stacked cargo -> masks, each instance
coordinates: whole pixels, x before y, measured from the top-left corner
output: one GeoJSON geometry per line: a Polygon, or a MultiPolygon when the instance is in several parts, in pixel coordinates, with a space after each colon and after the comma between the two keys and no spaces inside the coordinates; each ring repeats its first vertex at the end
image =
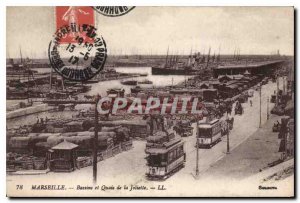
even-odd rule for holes
{"type": "MultiPolygon", "coordinates": [[[[14,152],[33,155],[39,157],[46,157],[49,149],[64,141],[70,142],[79,146],[77,150],[79,156],[90,156],[94,145],[94,129],[90,129],[91,131],[74,132],[60,133],[30,133],[26,136],[17,137],[9,136],[7,144],[9,152],[14,152]]],[[[114,152],[110,153],[106,153],[110,156],[110,154],[115,154],[119,153],[123,150],[129,150],[132,146],[132,141],[130,137],[130,132],[128,128],[120,126],[116,126],[114,127],[103,127],[101,132],[98,132],[98,150],[101,151],[109,150],[114,148],[114,152]]]]}
{"type": "Polygon", "coordinates": [[[13,153],[7,153],[7,158],[6,156],[7,162],[7,167],[10,172],[21,170],[45,170],[46,168],[46,159],[44,158],[40,158],[23,154],[13,153]]]}

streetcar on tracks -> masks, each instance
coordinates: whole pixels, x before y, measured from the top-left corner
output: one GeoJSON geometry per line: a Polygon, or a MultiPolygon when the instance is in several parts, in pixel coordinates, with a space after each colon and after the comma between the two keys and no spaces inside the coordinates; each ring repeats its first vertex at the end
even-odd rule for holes
{"type": "MultiPolygon", "coordinates": [[[[198,123],[197,136],[198,147],[201,148],[210,148],[216,144],[217,143],[221,141],[222,133],[221,135],[222,127],[222,123],[219,119],[215,119],[209,122],[200,122],[198,123]]],[[[197,147],[197,142],[196,145],[197,147]]]]}
{"type": "Polygon", "coordinates": [[[164,180],[171,176],[185,166],[186,155],[184,149],[184,143],[181,137],[177,136],[173,134],[166,133],[162,135],[149,136],[147,139],[146,147],[145,151],[147,155],[146,159],[148,168],[146,174],[147,180],[164,180]]]}

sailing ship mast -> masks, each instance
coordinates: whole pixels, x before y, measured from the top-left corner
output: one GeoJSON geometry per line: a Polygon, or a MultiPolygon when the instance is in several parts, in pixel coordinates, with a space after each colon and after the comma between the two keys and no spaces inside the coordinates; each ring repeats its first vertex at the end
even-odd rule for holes
{"type": "Polygon", "coordinates": [[[221,46],[219,44],[219,52],[217,58],[217,62],[219,65],[220,59],[220,48],[221,46]]]}
{"type": "Polygon", "coordinates": [[[168,46],[166,60],[165,67],[167,67],[168,63],[168,58],[169,50],[169,46],[168,46]]]}
{"type": "MultiPolygon", "coordinates": [[[[26,75],[25,64],[23,64],[23,58],[21,49],[21,45],[19,48],[20,53],[20,57],[22,68],[25,69],[21,71],[25,71],[23,73],[24,80],[26,81],[26,75]]],[[[27,99],[29,102],[29,71],[30,73],[29,68],[26,64],[27,72],[27,99]]],[[[20,81],[20,78],[19,79],[20,81]]]]}
{"type": "Polygon", "coordinates": [[[211,47],[209,47],[209,50],[207,58],[208,56],[207,60],[207,64],[206,67],[207,69],[210,59],[210,55],[211,47]]]}
{"type": "Polygon", "coordinates": [[[236,50],[234,50],[233,60],[235,60],[235,56],[236,50]]]}
{"type": "Polygon", "coordinates": [[[188,66],[191,66],[191,62],[192,54],[192,46],[191,49],[190,53],[188,57],[188,66]]]}
{"type": "Polygon", "coordinates": [[[237,53],[236,56],[237,54],[236,59],[237,61],[240,60],[240,49],[238,47],[237,52],[237,53]]]}
{"type": "Polygon", "coordinates": [[[23,65],[23,61],[22,54],[21,47],[19,47],[20,51],[20,55],[21,59],[20,57],[21,61],[22,66],[23,65]]]}

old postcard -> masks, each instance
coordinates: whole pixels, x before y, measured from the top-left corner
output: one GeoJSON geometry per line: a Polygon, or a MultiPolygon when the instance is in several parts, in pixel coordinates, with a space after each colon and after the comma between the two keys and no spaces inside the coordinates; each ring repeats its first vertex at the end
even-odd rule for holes
{"type": "Polygon", "coordinates": [[[19,7],[8,6],[6,11],[6,174],[7,196],[12,197],[294,197],[295,178],[294,141],[295,132],[294,103],[295,99],[294,52],[294,7],[162,7],[100,6],[19,7]]]}

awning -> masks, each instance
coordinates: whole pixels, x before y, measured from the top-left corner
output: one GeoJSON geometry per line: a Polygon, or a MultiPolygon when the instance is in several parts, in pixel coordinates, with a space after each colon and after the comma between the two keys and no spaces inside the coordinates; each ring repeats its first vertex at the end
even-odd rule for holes
{"type": "Polygon", "coordinates": [[[62,142],[55,146],[50,149],[54,150],[70,150],[78,147],[78,145],[65,141],[62,142]]]}

